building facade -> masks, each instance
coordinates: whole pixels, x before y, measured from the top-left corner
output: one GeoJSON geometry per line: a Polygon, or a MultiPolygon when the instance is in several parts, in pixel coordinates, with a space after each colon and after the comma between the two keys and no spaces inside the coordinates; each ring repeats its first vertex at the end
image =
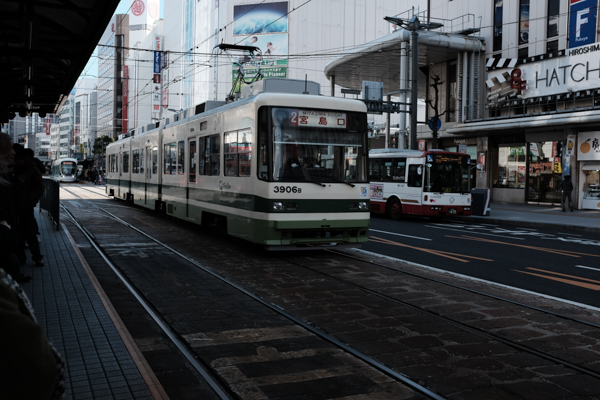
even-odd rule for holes
{"type": "MultiPolygon", "coordinates": [[[[452,26],[471,16],[479,23],[477,28],[463,32],[465,36],[479,38],[485,46],[470,70],[464,68],[464,54],[459,52],[445,60],[427,67],[426,75],[429,82],[437,75],[443,83],[439,88],[440,109],[446,111],[441,120],[438,148],[468,152],[475,159],[474,172],[477,188],[490,188],[492,201],[501,202],[561,205],[560,183],[565,175],[571,175],[575,188],[573,199],[578,208],[600,210],[599,172],[600,168],[600,131],[597,127],[600,119],[600,62],[596,55],[600,48],[598,37],[597,0],[584,0],[573,2],[550,0],[535,2],[528,0],[451,1],[429,0],[429,8],[422,2],[421,20],[429,20],[452,26]],[[474,101],[467,104],[464,100],[468,93],[474,94],[474,101]],[[480,76],[479,83],[471,79],[473,72],[480,76]]],[[[419,140],[424,141],[426,148],[431,148],[433,139],[431,130],[424,126],[419,129],[419,140]]],[[[398,5],[408,10],[415,3],[401,0],[398,5]]],[[[425,96],[431,100],[436,94],[429,88],[425,96]]],[[[432,107],[427,108],[427,120],[433,115],[432,107]]]]}
{"type": "Polygon", "coordinates": [[[98,58],[97,105],[97,136],[107,135],[115,139],[123,132],[123,87],[122,77],[129,46],[129,14],[115,14],[102,36],[97,49],[98,58]]]}
{"type": "MultiPolygon", "coordinates": [[[[272,77],[315,81],[321,85],[321,94],[342,96],[341,87],[330,82],[323,74],[324,67],[331,58],[344,51],[390,33],[391,26],[383,18],[387,15],[397,14],[399,9],[395,0],[359,0],[306,2],[300,0],[276,1],[237,0],[225,1],[165,0],[164,13],[164,47],[167,59],[163,73],[163,95],[168,105],[167,110],[184,110],[208,100],[225,100],[241,86],[235,83],[239,73],[239,63],[243,62],[244,78],[248,81],[258,73],[258,67],[265,78],[272,77]],[[221,44],[256,46],[260,49],[253,60],[245,52],[220,48],[221,44]]],[[[398,123],[396,115],[390,123],[398,123]]],[[[383,116],[378,122],[386,122],[383,116]]]]}

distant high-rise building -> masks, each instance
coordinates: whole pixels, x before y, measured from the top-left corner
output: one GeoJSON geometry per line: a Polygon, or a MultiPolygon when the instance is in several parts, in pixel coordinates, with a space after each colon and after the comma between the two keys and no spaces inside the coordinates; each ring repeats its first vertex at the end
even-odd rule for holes
{"type": "Polygon", "coordinates": [[[104,33],[98,45],[98,83],[97,88],[98,92],[97,119],[98,127],[97,132],[98,136],[106,135],[116,139],[123,129],[123,98],[122,93],[123,77],[123,69],[129,45],[129,14],[115,14],[104,33]]]}

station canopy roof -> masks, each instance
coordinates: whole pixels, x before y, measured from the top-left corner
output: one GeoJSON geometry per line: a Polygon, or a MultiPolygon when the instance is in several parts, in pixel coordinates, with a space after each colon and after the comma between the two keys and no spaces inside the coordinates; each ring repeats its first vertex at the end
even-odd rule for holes
{"type": "MultiPolygon", "coordinates": [[[[384,94],[393,93],[399,91],[401,74],[400,67],[401,42],[409,40],[411,32],[405,29],[401,28],[386,36],[357,47],[347,52],[328,63],[325,68],[325,74],[328,79],[335,75],[335,84],[348,89],[361,90],[363,81],[383,82],[384,94]]],[[[430,65],[456,59],[459,52],[484,52],[484,47],[480,38],[457,33],[446,33],[428,30],[418,31],[419,51],[419,68],[423,69],[430,65]]],[[[426,78],[421,73],[418,79],[420,95],[425,93],[426,78]]],[[[408,47],[409,52],[411,47],[409,42],[408,47]]],[[[408,64],[410,69],[410,60],[408,64]]]]}
{"type": "Polygon", "coordinates": [[[86,65],[118,5],[120,0],[0,0],[0,74],[4,82],[4,89],[0,98],[0,122],[6,122],[17,114],[24,116],[37,111],[41,115],[48,113],[57,113],[86,65]]]}

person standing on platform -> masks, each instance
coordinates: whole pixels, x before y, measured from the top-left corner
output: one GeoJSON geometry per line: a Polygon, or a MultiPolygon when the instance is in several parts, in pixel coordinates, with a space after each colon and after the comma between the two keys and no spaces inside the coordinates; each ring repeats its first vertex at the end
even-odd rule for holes
{"type": "Polygon", "coordinates": [[[561,189],[563,193],[562,198],[562,211],[565,212],[568,205],[572,213],[573,211],[572,198],[573,184],[570,175],[565,175],[560,185],[560,189],[561,189]]]}
{"type": "Polygon", "coordinates": [[[0,328],[0,374],[0,399],[39,399],[56,400],[63,399],[65,391],[64,374],[65,363],[62,357],[49,341],[35,318],[33,309],[27,296],[17,282],[0,267],[0,328]]]}
{"type": "Polygon", "coordinates": [[[37,203],[43,194],[44,190],[42,175],[31,158],[27,157],[27,153],[23,147],[18,144],[14,144],[15,156],[15,162],[13,172],[13,182],[18,201],[17,208],[17,214],[22,225],[22,230],[19,244],[17,248],[17,255],[22,265],[26,262],[25,247],[26,242],[32,255],[32,258],[35,266],[40,267],[44,267],[43,256],[41,253],[35,230],[35,221],[34,208],[37,203]]]}
{"type": "Polygon", "coordinates": [[[14,153],[13,144],[10,136],[4,133],[0,133],[0,264],[5,270],[9,274],[20,283],[24,283],[31,280],[31,276],[25,276],[19,271],[20,267],[20,263],[15,251],[17,247],[20,234],[18,219],[15,206],[16,198],[11,185],[8,166],[14,162],[14,153]]]}

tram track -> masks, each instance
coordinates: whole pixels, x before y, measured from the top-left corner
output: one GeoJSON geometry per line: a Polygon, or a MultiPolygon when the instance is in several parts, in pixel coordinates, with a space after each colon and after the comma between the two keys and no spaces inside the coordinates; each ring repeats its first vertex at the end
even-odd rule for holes
{"type": "MultiPolygon", "coordinates": [[[[296,266],[309,269],[312,273],[320,275],[341,285],[354,285],[353,287],[361,290],[369,296],[376,296],[384,301],[412,309],[419,312],[424,313],[433,318],[441,319],[446,323],[456,327],[461,330],[484,338],[489,341],[502,343],[520,352],[524,352],[544,359],[559,366],[563,365],[577,373],[596,379],[600,379],[600,374],[592,369],[572,363],[567,360],[521,344],[497,334],[492,334],[480,328],[446,317],[441,313],[420,307],[411,302],[403,301],[375,290],[341,279],[336,276],[323,272],[321,268],[309,267],[298,261],[298,257],[292,260],[282,257],[285,262],[296,266]]],[[[411,276],[417,279],[425,279],[437,285],[442,284],[457,290],[466,290],[471,294],[478,296],[486,296],[493,301],[502,301],[512,306],[525,307],[532,312],[541,313],[576,324],[583,324],[589,328],[598,329],[599,325],[548,310],[537,307],[533,307],[507,299],[457,285],[449,285],[442,281],[392,268],[386,265],[346,254],[338,251],[329,250],[325,253],[333,254],[337,257],[351,258],[355,261],[386,269],[395,274],[400,273],[411,276]]],[[[329,334],[330,329],[322,327],[320,323],[312,321],[310,317],[304,316],[298,318],[292,315],[294,307],[280,301],[274,296],[269,296],[268,290],[259,290],[259,285],[254,286],[253,292],[264,292],[258,296],[233,281],[236,274],[228,273],[228,278],[223,278],[229,280],[242,291],[254,296],[256,301],[261,301],[272,310],[284,315],[297,319],[300,325],[317,335],[317,331],[323,331],[323,338],[347,351],[354,349],[335,337],[336,334],[329,334]],[[283,308],[293,310],[288,312],[283,308]]],[[[374,361],[373,367],[380,363],[379,370],[388,373],[387,369],[393,372],[400,369],[394,366],[390,368],[375,358],[366,356],[374,361]]],[[[407,378],[405,374],[400,374],[401,378],[419,382],[413,389],[419,389],[422,385],[423,378],[418,376],[407,378]]],[[[432,398],[439,398],[435,391],[427,389],[429,393],[424,394],[432,398]]],[[[99,207],[96,207],[97,211],[104,213],[112,219],[118,221],[99,207]]],[[[136,229],[127,222],[123,222],[132,229],[136,229]]],[[[359,270],[365,270],[365,267],[355,266],[359,270]]],[[[336,259],[335,263],[340,263],[340,259],[336,259]]],[[[403,382],[410,386],[409,382],[403,382]]]]}
{"type": "MultiPolygon", "coordinates": [[[[521,351],[537,356],[595,378],[600,380],[600,373],[574,364],[565,359],[556,358],[550,354],[536,350],[528,346],[521,345],[515,341],[473,326],[463,322],[445,316],[440,313],[385,294],[362,285],[343,280],[319,270],[305,265],[297,261],[286,259],[286,261],[310,270],[314,272],[328,277],[328,278],[364,291],[370,294],[394,303],[402,305],[418,311],[438,318],[457,327],[467,332],[473,333],[490,340],[495,340],[521,351]]],[[[557,317],[563,319],[600,329],[600,325],[595,324],[590,322],[534,307],[507,299],[477,291],[420,275],[397,270],[381,264],[348,255],[344,253],[330,250],[325,250],[337,255],[349,258],[416,277],[422,279],[490,298],[557,317]]]]}
{"type": "MultiPolygon", "coordinates": [[[[415,381],[410,379],[369,356],[360,352],[321,330],[287,312],[280,306],[265,300],[239,285],[188,257],[164,243],[111,213],[101,207],[89,202],[95,211],[101,212],[112,220],[133,230],[166,249],[197,268],[228,285],[299,326],[356,358],[407,386],[416,392],[435,400],[444,400],[444,398],[415,381]]],[[[188,349],[184,340],[172,330],[164,319],[160,317],[152,304],[148,301],[110,258],[98,243],[92,232],[82,223],[63,205],[62,209],[67,214],[69,219],[86,237],[105,261],[148,313],[196,370],[208,382],[220,399],[229,399],[217,379],[213,378],[210,370],[196,361],[194,353],[188,349]]],[[[72,194],[84,200],[89,201],[71,190],[62,188],[72,194]]]]}

